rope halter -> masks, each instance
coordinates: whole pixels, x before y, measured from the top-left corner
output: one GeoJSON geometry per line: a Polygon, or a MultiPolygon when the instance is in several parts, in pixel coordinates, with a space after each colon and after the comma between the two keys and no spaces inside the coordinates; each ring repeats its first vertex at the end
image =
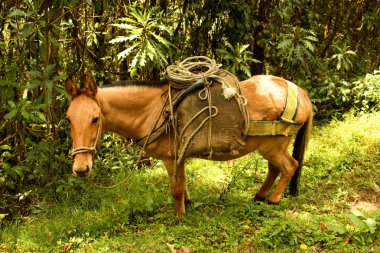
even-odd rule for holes
{"type": "Polygon", "coordinates": [[[94,143],[93,143],[92,147],[83,147],[73,148],[69,153],[69,155],[74,157],[76,154],[85,153],[95,154],[96,152],[96,147],[100,136],[101,120],[102,119],[98,119],[100,120],[98,126],[96,134],[96,138],[94,143]]]}

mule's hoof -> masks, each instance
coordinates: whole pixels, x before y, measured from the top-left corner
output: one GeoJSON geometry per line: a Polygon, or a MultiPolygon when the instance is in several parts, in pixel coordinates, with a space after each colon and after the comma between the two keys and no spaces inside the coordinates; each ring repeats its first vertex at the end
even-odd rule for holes
{"type": "Polygon", "coordinates": [[[255,195],[254,200],[256,202],[264,202],[266,198],[265,197],[261,197],[257,195],[255,195]]]}
{"type": "Polygon", "coordinates": [[[273,205],[277,205],[281,202],[279,201],[274,201],[268,200],[268,204],[273,205]]]}
{"type": "Polygon", "coordinates": [[[174,213],[175,217],[182,218],[185,216],[185,211],[181,211],[181,212],[174,211],[174,213]]]}

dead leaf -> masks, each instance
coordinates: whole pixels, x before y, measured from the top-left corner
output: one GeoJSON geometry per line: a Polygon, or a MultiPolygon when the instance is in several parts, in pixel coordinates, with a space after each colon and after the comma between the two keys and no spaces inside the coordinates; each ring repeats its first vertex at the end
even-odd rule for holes
{"type": "Polygon", "coordinates": [[[191,253],[191,250],[183,246],[176,252],[179,253],[191,253]]]}
{"type": "Polygon", "coordinates": [[[289,216],[291,218],[296,219],[298,216],[298,212],[297,212],[294,210],[291,210],[287,211],[287,216],[289,216]]]}
{"type": "Polygon", "coordinates": [[[171,253],[176,253],[176,251],[174,245],[172,245],[168,243],[166,243],[171,253]]]}
{"type": "Polygon", "coordinates": [[[181,248],[177,250],[175,249],[174,245],[172,245],[168,243],[166,243],[171,253],[191,253],[191,250],[183,246],[181,246],[181,248]]]}
{"type": "Polygon", "coordinates": [[[320,227],[323,231],[327,231],[328,230],[327,225],[323,222],[321,220],[320,225],[320,227]]]}
{"type": "Polygon", "coordinates": [[[72,245],[72,243],[65,243],[64,246],[64,252],[65,252],[69,251],[72,245]]]}
{"type": "Polygon", "coordinates": [[[373,187],[376,192],[380,192],[380,186],[378,185],[374,182],[373,185],[373,187]]]}

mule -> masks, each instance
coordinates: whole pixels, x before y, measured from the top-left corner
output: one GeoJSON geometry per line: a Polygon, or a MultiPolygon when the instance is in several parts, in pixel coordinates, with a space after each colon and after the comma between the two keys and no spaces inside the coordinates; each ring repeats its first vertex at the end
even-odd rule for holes
{"type": "MultiPolygon", "coordinates": [[[[84,78],[81,89],[73,79],[68,78],[65,83],[65,87],[72,100],[67,112],[67,117],[71,126],[71,136],[73,140],[73,149],[74,161],[72,169],[74,174],[81,178],[88,177],[91,172],[95,150],[103,131],[109,131],[117,133],[125,137],[139,140],[150,134],[153,128],[162,124],[166,119],[161,115],[161,109],[165,103],[165,95],[168,91],[169,84],[165,83],[154,86],[150,85],[142,86],[135,85],[106,87],[99,88],[92,77],[88,75],[84,78]]],[[[253,199],[260,201],[266,200],[270,203],[275,204],[279,203],[290,181],[290,193],[296,196],[298,189],[298,181],[307,144],[311,131],[313,118],[312,105],[307,93],[301,88],[297,86],[298,92],[298,107],[295,114],[294,121],[302,125],[295,137],[293,155],[288,152],[288,148],[292,141],[293,137],[284,135],[252,136],[245,136],[245,146],[237,153],[216,154],[207,159],[222,161],[234,159],[243,156],[256,150],[268,161],[268,172],[265,180],[253,199]],[[279,180],[272,193],[269,195],[271,189],[280,174],[279,180]]],[[[241,90],[247,101],[247,108],[250,120],[257,121],[269,121],[278,119],[283,111],[287,96],[287,80],[273,76],[259,75],[240,82],[241,90]]],[[[173,137],[164,131],[159,137],[145,147],[145,152],[152,157],[163,161],[169,177],[171,191],[174,201],[174,212],[178,215],[185,215],[185,205],[190,202],[184,160],[177,164],[174,156],[176,152],[173,137]]]]}

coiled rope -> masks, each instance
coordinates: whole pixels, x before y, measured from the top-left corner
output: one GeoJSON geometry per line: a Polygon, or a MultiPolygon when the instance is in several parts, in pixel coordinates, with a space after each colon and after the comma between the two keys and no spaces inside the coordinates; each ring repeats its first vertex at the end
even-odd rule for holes
{"type": "Polygon", "coordinates": [[[206,78],[221,82],[223,90],[223,94],[226,99],[229,99],[236,95],[239,83],[236,77],[233,83],[228,82],[221,76],[221,72],[225,72],[227,74],[233,75],[227,71],[220,69],[221,64],[217,64],[215,60],[205,56],[196,56],[187,58],[181,62],[176,65],[171,65],[166,68],[167,76],[170,81],[170,86],[178,90],[181,90],[187,88],[196,81],[200,79],[204,79],[206,83],[206,78]]]}
{"type": "Polygon", "coordinates": [[[193,56],[195,57],[190,57],[184,60],[176,65],[172,65],[168,66],[166,70],[168,79],[171,81],[172,87],[180,90],[186,88],[194,82],[200,79],[203,79],[207,77],[216,77],[220,69],[221,65],[217,64],[215,60],[204,56],[193,56]]]}

